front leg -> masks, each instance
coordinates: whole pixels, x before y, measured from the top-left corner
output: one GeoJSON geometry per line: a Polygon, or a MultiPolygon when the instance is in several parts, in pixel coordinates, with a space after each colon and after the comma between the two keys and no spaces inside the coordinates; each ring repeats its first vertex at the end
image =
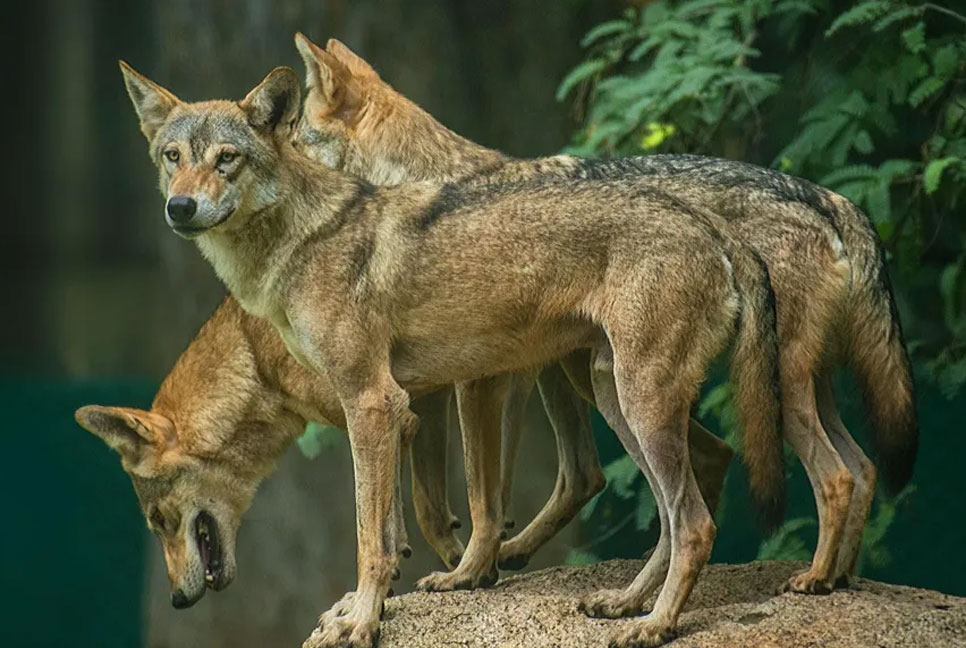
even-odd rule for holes
{"type": "Polygon", "coordinates": [[[354,594],[344,599],[321,617],[318,625],[302,648],[371,648],[377,640],[381,615],[392,577],[397,568],[400,529],[397,523],[396,494],[401,452],[415,434],[419,420],[409,409],[409,396],[395,381],[390,373],[388,332],[375,321],[361,327],[353,320],[324,321],[314,312],[296,312],[291,318],[291,330],[285,342],[298,344],[304,361],[317,371],[326,373],[337,389],[346,418],[354,468],[356,512],[358,585],[354,594]]]}
{"type": "Polygon", "coordinates": [[[379,621],[391,579],[397,567],[397,527],[394,514],[397,473],[402,437],[415,426],[416,418],[408,409],[408,395],[389,378],[388,371],[383,379],[357,395],[344,400],[354,467],[356,501],[358,588],[348,605],[323,616],[318,627],[304,644],[303,648],[322,648],[349,646],[353,648],[368,648],[374,644],[378,636],[379,621]]]}
{"type": "Polygon", "coordinates": [[[457,384],[456,393],[463,439],[464,459],[471,518],[473,527],[468,548],[455,571],[433,573],[417,582],[417,587],[424,590],[438,591],[484,587],[494,584],[498,577],[496,565],[503,526],[501,494],[501,411],[506,389],[506,377],[493,377],[457,384]]]}

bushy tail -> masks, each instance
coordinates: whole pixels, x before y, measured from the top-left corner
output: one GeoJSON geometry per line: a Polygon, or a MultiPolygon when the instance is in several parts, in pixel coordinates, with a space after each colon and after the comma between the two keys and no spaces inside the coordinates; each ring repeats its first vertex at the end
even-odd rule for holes
{"type": "Polygon", "coordinates": [[[881,481],[891,494],[897,494],[910,480],[916,457],[919,437],[913,375],[885,263],[884,253],[868,218],[848,200],[835,195],[835,208],[841,222],[840,226],[853,269],[849,306],[845,314],[847,361],[861,389],[869,423],[872,446],[881,481]]]}
{"type": "Polygon", "coordinates": [[[786,481],[783,454],[778,335],[776,327],[775,300],[766,266],[754,252],[744,248],[732,252],[735,279],[741,298],[741,310],[731,366],[731,381],[742,431],[742,456],[748,471],[751,489],[766,530],[771,531],[779,526],[784,515],[786,481]]]}

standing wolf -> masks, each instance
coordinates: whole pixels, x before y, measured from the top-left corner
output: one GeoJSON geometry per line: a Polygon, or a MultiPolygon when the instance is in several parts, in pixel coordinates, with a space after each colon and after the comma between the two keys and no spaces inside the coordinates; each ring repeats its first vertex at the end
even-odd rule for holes
{"type": "MultiPolygon", "coordinates": [[[[908,481],[914,464],[918,437],[913,381],[879,241],[867,217],[844,198],[803,180],[743,163],[684,155],[664,155],[597,161],[561,156],[536,160],[515,160],[452,133],[384,82],[367,63],[334,38],[323,51],[299,34],[295,40],[306,66],[309,90],[297,140],[301,150],[323,162],[382,184],[429,179],[455,180],[485,185],[536,176],[598,179],[660,188],[688,206],[713,210],[729,222],[732,230],[759,252],[769,269],[777,298],[786,437],[803,463],[813,487],[819,515],[819,543],[810,569],[791,578],[784,589],[819,594],[847,581],[854,569],[864,525],[874,493],[876,470],[843,426],[833,397],[831,375],[837,363],[848,363],[863,389],[877,461],[890,491],[895,493],[908,481]]],[[[598,606],[599,614],[629,613],[640,600],[614,611],[598,606]]],[[[513,539],[502,550],[514,556],[513,539]]]]}
{"type": "MultiPolygon", "coordinates": [[[[617,638],[618,645],[656,645],[666,640],[710,550],[715,529],[687,461],[687,415],[710,360],[735,338],[734,372],[746,436],[760,454],[749,466],[762,504],[776,508],[783,494],[774,312],[765,270],[756,257],[710,224],[714,216],[684,207],[661,191],[605,182],[530,182],[474,188],[428,183],[382,188],[306,160],[288,142],[299,108],[298,78],[286,67],[274,71],[241,102],[215,101],[187,104],[125,67],[125,76],[167,198],[166,219],[176,233],[195,240],[244,310],[271,321],[297,360],[332,379],[348,424],[356,476],[359,587],[351,599],[326,614],[307,646],[372,645],[396,556],[393,495],[399,452],[413,434],[416,421],[408,406],[410,396],[455,382],[463,427],[478,427],[472,451],[481,469],[469,470],[474,535],[459,569],[491,569],[502,525],[498,465],[486,456],[500,451],[498,408],[503,389],[499,375],[534,367],[583,347],[594,350],[593,377],[596,400],[667,509],[672,550],[668,575],[653,612],[617,638]]],[[[646,585],[659,576],[651,566],[640,573],[646,585]]]]}

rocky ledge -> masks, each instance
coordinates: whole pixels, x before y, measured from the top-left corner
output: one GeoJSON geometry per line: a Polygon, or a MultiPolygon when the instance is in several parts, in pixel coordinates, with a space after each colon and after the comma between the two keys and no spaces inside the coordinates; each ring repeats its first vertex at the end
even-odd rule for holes
{"type": "MultiPolygon", "coordinates": [[[[670,648],[772,648],[821,647],[825,648],[966,647],[966,599],[931,591],[860,579],[850,588],[824,596],[775,595],[776,588],[803,564],[782,562],[756,562],[743,565],[711,565],[705,568],[680,620],[676,638],[666,645],[670,648]]],[[[435,594],[412,593],[387,600],[379,648],[551,648],[606,648],[610,636],[631,620],[592,620],[577,610],[578,597],[598,589],[625,586],[641,568],[641,561],[619,560],[584,566],[558,567],[507,578],[489,590],[435,594]]]]}

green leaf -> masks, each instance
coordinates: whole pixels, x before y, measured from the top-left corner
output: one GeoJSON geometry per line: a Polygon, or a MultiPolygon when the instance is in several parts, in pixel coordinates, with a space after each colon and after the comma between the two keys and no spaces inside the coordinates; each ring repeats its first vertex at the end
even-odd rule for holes
{"type": "Polygon", "coordinates": [[[948,79],[956,73],[960,65],[958,49],[953,45],[948,45],[935,52],[932,56],[934,76],[944,79],[948,79]]]}
{"type": "Polygon", "coordinates": [[[949,166],[960,161],[958,157],[952,156],[931,160],[927,165],[923,174],[923,184],[926,194],[932,194],[938,190],[940,183],[943,171],[949,166]]]}
{"type": "Polygon", "coordinates": [[[572,549],[565,559],[565,564],[570,565],[588,565],[598,562],[599,558],[593,553],[577,549],[572,549]]]}
{"type": "Polygon", "coordinates": [[[870,135],[867,130],[862,129],[857,135],[854,142],[854,146],[857,151],[864,155],[868,155],[874,152],[874,145],[870,135]]]}
{"type": "Polygon", "coordinates": [[[603,59],[590,59],[579,64],[568,73],[562,81],[556,92],[556,97],[557,101],[562,101],[574,86],[600,71],[607,65],[607,61],[603,59]]]}
{"type": "Polygon", "coordinates": [[[921,16],[924,11],[924,7],[903,7],[889,13],[884,17],[877,21],[873,27],[873,32],[880,32],[896,23],[911,17],[921,16]]]}
{"type": "Polygon", "coordinates": [[[869,215],[872,220],[877,223],[888,222],[891,220],[891,207],[890,184],[887,179],[881,179],[869,188],[866,199],[868,205],[869,215]]]}
{"type": "Polygon", "coordinates": [[[908,104],[916,108],[927,99],[938,91],[945,85],[945,81],[936,77],[929,77],[921,82],[910,94],[908,98],[908,104]]]}
{"type": "Polygon", "coordinates": [[[313,422],[309,422],[306,427],[304,432],[297,440],[297,444],[304,457],[309,459],[313,459],[320,455],[325,449],[332,447],[338,444],[345,436],[342,430],[338,428],[313,422]]]}
{"type": "Polygon", "coordinates": [[[826,37],[830,37],[843,28],[855,26],[870,22],[884,15],[890,9],[890,2],[882,0],[870,0],[872,1],[863,2],[843,13],[839,15],[825,33],[826,37]]]}
{"type": "Polygon", "coordinates": [[[642,490],[638,495],[638,503],[635,514],[635,525],[638,530],[647,530],[658,513],[656,502],[651,492],[642,490]]]}
{"type": "Polygon", "coordinates": [[[582,47],[587,47],[604,37],[619,33],[627,32],[633,29],[633,24],[627,20],[612,20],[600,24],[592,28],[582,39],[580,43],[582,47]]]}
{"type": "Polygon", "coordinates": [[[876,176],[878,172],[876,168],[869,165],[851,165],[834,171],[826,175],[819,180],[819,184],[830,187],[835,187],[846,181],[863,180],[867,180],[876,176]]]}
{"type": "Polygon", "coordinates": [[[903,31],[902,38],[908,50],[913,53],[919,53],[925,50],[925,27],[924,23],[920,21],[914,26],[903,31]]]}
{"type": "Polygon", "coordinates": [[[630,456],[624,455],[607,465],[603,470],[608,486],[612,488],[615,495],[622,499],[629,499],[635,494],[634,483],[637,478],[641,476],[641,472],[630,456]]]}
{"type": "Polygon", "coordinates": [[[809,2],[802,0],[784,0],[776,5],[773,11],[773,15],[788,14],[814,14],[818,13],[818,9],[809,2]]]}
{"type": "Polygon", "coordinates": [[[800,531],[817,525],[816,519],[808,518],[796,518],[786,522],[769,538],[760,545],[756,560],[797,560],[801,561],[808,560],[811,554],[803,539],[797,535],[800,531]]]}

